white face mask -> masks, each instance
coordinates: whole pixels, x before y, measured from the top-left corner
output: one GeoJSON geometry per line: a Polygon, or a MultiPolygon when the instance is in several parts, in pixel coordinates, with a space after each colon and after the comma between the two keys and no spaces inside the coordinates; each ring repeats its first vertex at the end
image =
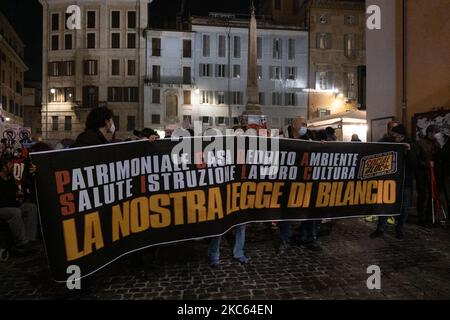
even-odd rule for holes
{"type": "Polygon", "coordinates": [[[116,130],[115,125],[113,122],[112,124],[108,131],[112,134],[114,134],[116,130]]]}
{"type": "Polygon", "coordinates": [[[437,142],[438,142],[442,149],[443,145],[444,147],[445,141],[444,136],[440,132],[434,135],[434,136],[437,142]]]}

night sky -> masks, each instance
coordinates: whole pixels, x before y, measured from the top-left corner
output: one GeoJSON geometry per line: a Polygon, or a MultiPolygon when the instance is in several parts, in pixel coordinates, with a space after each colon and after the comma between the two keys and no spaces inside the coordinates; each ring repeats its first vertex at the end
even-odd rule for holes
{"type": "MultiPolygon", "coordinates": [[[[30,70],[25,75],[25,81],[41,81],[42,73],[42,7],[37,0],[0,0],[0,9],[9,20],[25,44],[26,45],[25,56],[26,63],[30,70]]],[[[210,11],[219,12],[242,13],[248,14],[252,0],[185,0],[185,6],[184,15],[207,15],[210,11]]],[[[181,12],[181,6],[182,0],[155,0],[149,6],[149,24],[154,27],[165,28],[175,28],[175,21],[177,14],[181,12]]],[[[258,3],[263,0],[254,0],[255,5],[258,9],[258,3]]],[[[354,1],[365,1],[363,0],[351,0],[354,1]]]]}
{"type": "MultiPolygon", "coordinates": [[[[8,19],[19,35],[26,46],[25,55],[25,61],[30,70],[25,75],[25,81],[41,81],[42,75],[42,7],[37,0],[0,0],[0,10],[8,19]]],[[[209,11],[232,12],[248,12],[251,0],[229,0],[223,1],[201,0],[186,0],[186,7],[185,14],[189,13],[197,15],[207,15],[209,11]]],[[[157,25],[169,27],[175,26],[175,18],[181,7],[181,0],[155,0],[149,6],[149,21],[157,25]]]]}
{"type": "Polygon", "coordinates": [[[42,77],[42,8],[38,1],[39,0],[0,0],[0,10],[7,18],[25,44],[25,64],[29,67],[29,71],[25,75],[25,81],[40,82],[42,77]]]}

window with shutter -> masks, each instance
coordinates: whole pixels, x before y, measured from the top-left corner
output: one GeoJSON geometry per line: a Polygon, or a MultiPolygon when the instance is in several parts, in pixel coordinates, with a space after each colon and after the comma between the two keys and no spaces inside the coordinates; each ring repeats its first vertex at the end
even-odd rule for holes
{"type": "Polygon", "coordinates": [[[52,31],[59,31],[59,14],[57,13],[55,13],[51,15],[52,25],[52,31]]]}
{"type": "Polygon", "coordinates": [[[234,36],[234,40],[233,57],[236,58],[240,58],[241,54],[241,38],[238,36],[234,36]]]}
{"type": "Polygon", "coordinates": [[[205,57],[209,57],[210,55],[210,36],[208,35],[203,35],[203,56],[205,57]]]}
{"type": "Polygon", "coordinates": [[[260,37],[258,37],[257,40],[257,59],[262,59],[263,39],[260,37]]]}
{"type": "Polygon", "coordinates": [[[131,29],[135,29],[136,27],[136,11],[128,11],[127,16],[128,24],[128,28],[131,29]]]}
{"type": "Polygon", "coordinates": [[[160,89],[153,89],[152,92],[152,103],[156,104],[160,104],[160,89]]]}
{"type": "Polygon", "coordinates": [[[87,16],[87,28],[92,29],[96,28],[96,12],[94,11],[88,11],[87,16]]]}
{"type": "Polygon", "coordinates": [[[295,40],[293,39],[289,39],[288,44],[288,59],[291,60],[295,59],[295,40]]]}
{"type": "Polygon", "coordinates": [[[240,65],[233,65],[233,77],[236,78],[240,78],[241,76],[240,65]]]}
{"type": "Polygon", "coordinates": [[[94,33],[88,33],[87,36],[87,48],[90,49],[94,49],[96,46],[96,34],[94,33]]]}
{"type": "Polygon", "coordinates": [[[275,38],[273,41],[273,59],[281,59],[282,55],[282,40],[278,38],[275,38]]]}
{"type": "Polygon", "coordinates": [[[183,93],[183,101],[184,105],[191,105],[191,91],[189,90],[184,90],[183,93]]]}
{"type": "Polygon", "coordinates": [[[65,37],[65,50],[72,50],[72,34],[66,34],[65,37]]]}
{"type": "Polygon", "coordinates": [[[152,38],[152,56],[158,57],[161,56],[161,39],[159,38],[152,38]]]}
{"type": "Polygon", "coordinates": [[[130,49],[135,49],[136,47],[136,33],[128,33],[127,36],[127,48],[130,49]]]}
{"type": "Polygon", "coordinates": [[[183,84],[191,84],[191,68],[189,67],[183,67],[183,84]]]}
{"type": "Polygon", "coordinates": [[[51,49],[54,51],[59,50],[59,36],[57,35],[52,35],[51,40],[52,40],[51,45],[51,49]]]}
{"type": "Polygon", "coordinates": [[[218,40],[218,56],[220,57],[224,57],[226,56],[225,51],[226,53],[226,39],[224,35],[219,35],[218,40]]]}
{"type": "Polygon", "coordinates": [[[120,28],[120,11],[112,11],[111,16],[111,28],[120,28]]]}
{"type": "Polygon", "coordinates": [[[186,58],[191,58],[192,56],[192,48],[191,40],[183,40],[183,57],[186,58]]]}
{"type": "Polygon", "coordinates": [[[111,48],[115,49],[119,49],[120,47],[120,33],[112,33],[111,36],[111,48]]]}

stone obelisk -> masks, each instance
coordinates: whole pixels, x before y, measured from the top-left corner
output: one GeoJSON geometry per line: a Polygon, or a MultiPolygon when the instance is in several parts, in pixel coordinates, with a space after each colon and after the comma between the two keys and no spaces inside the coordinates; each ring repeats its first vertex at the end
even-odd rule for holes
{"type": "Polygon", "coordinates": [[[249,28],[248,62],[247,89],[247,98],[246,109],[242,115],[262,115],[260,106],[259,101],[259,92],[257,70],[257,24],[255,14],[255,8],[252,3],[251,16],[249,28]]]}

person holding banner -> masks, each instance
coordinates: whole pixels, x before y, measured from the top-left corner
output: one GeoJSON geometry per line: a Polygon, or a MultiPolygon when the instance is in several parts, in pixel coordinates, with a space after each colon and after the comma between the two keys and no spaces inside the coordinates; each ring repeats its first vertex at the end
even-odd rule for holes
{"type": "Polygon", "coordinates": [[[115,125],[113,119],[113,112],[109,109],[105,107],[99,107],[93,109],[89,114],[86,121],[86,126],[85,131],[80,134],[77,138],[75,142],[72,146],[72,148],[105,144],[109,143],[106,137],[108,133],[115,134],[115,125]]]}
{"type": "MultiPolygon", "coordinates": [[[[401,124],[399,124],[390,130],[390,134],[396,143],[400,143],[405,145],[405,155],[404,159],[405,177],[402,201],[401,215],[397,218],[396,233],[396,239],[404,239],[403,227],[407,220],[408,214],[407,210],[411,204],[412,200],[413,172],[413,160],[411,150],[410,141],[407,139],[405,127],[401,124]]],[[[387,216],[379,216],[377,228],[370,236],[372,238],[377,238],[383,236],[387,224],[388,218],[387,216]]]]}
{"type": "Polygon", "coordinates": [[[14,242],[11,253],[19,255],[26,255],[34,252],[31,245],[31,242],[36,240],[37,230],[37,206],[31,203],[19,203],[18,198],[19,194],[16,183],[12,175],[13,163],[10,158],[4,157],[0,159],[0,221],[8,223],[14,242]]]}
{"type": "MultiPolygon", "coordinates": [[[[107,138],[107,134],[109,133],[113,135],[116,131],[116,129],[113,118],[114,116],[113,112],[109,109],[105,107],[99,107],[92,110],[89,114],[87,118],[85,127],[85,131],[78,136],[75,142],[70,148],[76,148],[80,147],[100,145],[110,143],[107,138]]],[[[151,136],[147,139],[151,142],[155,141],[158,138],[155,136],[151,136]]]]}
{"type": "MultiPolygon", "coordinates": [[[[295,242],[298,244],[303,245],[308,249],[314,251],[321,251],[322,249],[317,240],[317,222],[314,220],[309,220],[301,223],[299,234],[294,236],[295,242]]],[[[286,138],[312,141],[308,134],[307,123],[305,117],[298,117],[293,120],[291,125],[282,129],[282,137],[286,138]]],[[[283,253],[287,248],[291,238],[290,223],[286,221],[279,222],[279,239],[278,252],[283,253]]]]}
{"type": "MultiPolygon", "coordinates": [[[[235,227],[233,231],[235,234],[235,241],[233,251],[233,259],[237,261],[242,264],[246,264],[249,260],[244,254],[245,236],[245,225],[240,225],[235,227]]],[[[209,246],[208,251],[208,255],[210,259],[210,266],[214,268],[220,264],[220,250],[221,236],[217,237],[213,237],[209,246]]]]}
{"type": "Polygon", "coordinates": [[[436,125],[429,125],[426,130],[426,136],[420,139],[417,143],[417,153],[418,163],[416,171],[418,200],[417,199],[418,221],[418,225],[425,226],[431,222],[431,208],[432,196],[431,192],[432,190],[430,164],[433,163],[439,167],[440,165],[441,152],[440,147],[435,137],[438,131],[436,125]]]}

